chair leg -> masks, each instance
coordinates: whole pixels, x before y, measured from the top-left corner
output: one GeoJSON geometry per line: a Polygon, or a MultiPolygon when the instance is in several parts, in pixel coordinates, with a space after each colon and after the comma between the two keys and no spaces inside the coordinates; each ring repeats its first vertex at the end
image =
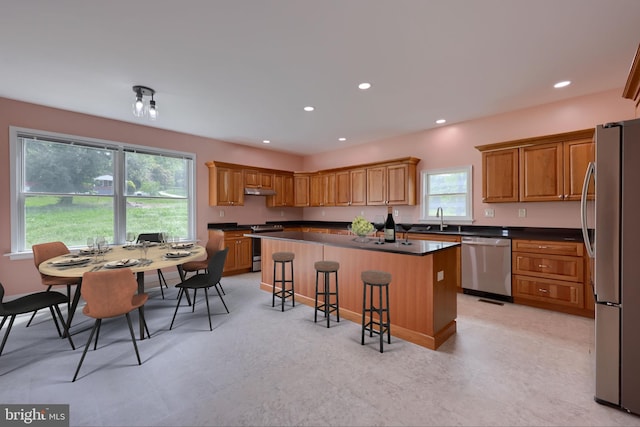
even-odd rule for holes
{"type": "Polygon", "coordinates": [[[5,323],[7,318],[7,316],[4,316],[1,323],[0,324],[0,330],[1,330],[5,323]]]}
{"type": "Polygon", "coordinates": [[[63,326],[64,331],[67,338],[73,350],[75,350],[75,346],[71,338],[70,334],[68,330],[68,327],[63,318],[62,313],[58,305],[55,305],[55,310],[57,313],[63,326]]]}
{"type": "Polygon", "coordinates": [[[98,329],[101,322],[101,319],[96,319],[96,320],[93,327],[84,349],[83,353],[80,360],[73,378],[72,382],[75,382],[76,379],[80,370],[82,364],[84,360],[88,349],[93,338],[93,336],[97,329],[98,329]]]}
{"type": "Polygon", "coordinates": [[[129,313],[125,314],[127,320],[132,340],[136,355],[138,362],[139,365],[141,365],[141,362],[139,354],[135,336],[131,320],[129,313]]]}
{"type": "Polygon", "coordinates": [[[210,331],[212,331],[211,315],[210,310],[207,288],[204,288],[205,298],[207,309],[210,331]]]}
{"type": "Polygon", "coordinates": [[[157,271],[158,276],[159,286],[161,291],[162,299],[164,299],[163,284],[166,286],[166,281],[164,278],[163,274],[159,268],[157,271]]]}
{"type": "MultiPolygon", "coordinates": [[[[36,315],[38,311],[39,310],[35,310],[32,314],[30,318],[25,327],[29,327],[36,315]]],[[[47,292],[51,290],[52,287],[53,286],[49,285],[46,290],[47,292]]],[[[69,284],[68,286],[70,286],[69,284]]]]}
{"type": "MultiPolygon", "coordinates": [[[[0,346],[0,355],[1,355],[5,345],[10,332],[12,326],[14,322],[16,315],[12,315],[11,317],[6,331],[1,345],[0,346]]],[[[6,316],[5,316],[2,323],[4,324],[5,319],[6,321],[6,316]]]]}
{"type": "Polygon", "coordinates": [[[219,284],[221,289],[221,286],[219,282],[215,286],[215,288],[228,314],[229,312],[229,311],[223,298],[221,294],[219,288],[218,290],[218,286],[219,284]]]}
{"type": "MultiPolygon", "coordinates": [[[[193,301],[192,306],[192,314],[195,310],[196,301],[197,289],[194,289],[193,301]]],[[[188,292],[187,290],[184,291],[188,292]]]]}
{"type": "Polygon", "coordinates": [[[61,337],[62,339],[63,336],[60,329],[57,318],[54,311],[53,306],[50,306],[49,309],[58,333],[59,337],[61,337]]]}
{"type": "Polygon", "coordinates": [[[170,331],[171,330],[174,323],[177,312],[183,295],[185,291],[184,288],[180,288],[179,290],[178,297],[178,301],[174,313],[170,327],[170,331]]]}
{"type": "Polygon", "coordinates": [[[94,347],[94,352],[97,348],[97,344],[100,331],[101,326],[101,322],[99,323],[98,323],[96,331],[94,347]]]}

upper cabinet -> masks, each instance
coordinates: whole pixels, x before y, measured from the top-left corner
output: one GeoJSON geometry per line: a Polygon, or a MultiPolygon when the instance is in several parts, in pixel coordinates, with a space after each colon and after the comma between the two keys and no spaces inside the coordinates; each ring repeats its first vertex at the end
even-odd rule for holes
{"type": "Polygon", "coordinates": [[[244,203],[244,190],[243,173],[242,169],[232,167],[234,166],[216,162],[206,162],[209,169],[209,205],[214,206],[242,206],[244,203]]]}
{"type": "MultiPolygon", "coordinates": [[[[514,202],[580,200],[584,176],[589,162],[594,161],[593,129],[579,131],[476,147],[482,152],[483,164],[483,202],[514,202]]],[[[588,197],[593,199],[594,189],[592,184],[588,190],[588,197]]]]}
{"type": "Polygon", "coordinates": [[[482,186],[483,202],[487,203],[496,202],[514,202],[518,201],[519,178],[518,173],[519,168],[518,163],[518,148],[484,152],[482,152],[482,167],[483,173],[482,186]]]}
{"type": "Polygon", "coordinates": [[[268,196],[266,201],[267,207],[294,207],[294,178],[292,173],[274,173],[273,188],[276,194],[272,196],[268,196]]]}
{"type": "Polygon", "coordinates": [[[262,172],[258,170],[252,169],[244,169],[244,187],[251,188],[256,188],[274,190],[274,173],[266,172],[262,172]]]}
{"type": "Polygon", "coordinates": [[[245,188],[256,188],[274,190],[276,195],[266,196],[266,206],[271,207],[282,207],[287,206],[306,207],[353,206],[378,205],[416,205],[417,187],[417,164],[421,159],[408,157],[393,160],[315,172],[293,172],[265,169],[212,161],[206,163],[209,168],[209,205],[214,206],[223,206],[244,205],[245,188]]]}
{"type": "Polygon", "coordinates": [[[367,168],[367,205],[415,205],[416,201],[416,165],[419,159],[410,159],[402,163],[383,165],[367,168]]]}

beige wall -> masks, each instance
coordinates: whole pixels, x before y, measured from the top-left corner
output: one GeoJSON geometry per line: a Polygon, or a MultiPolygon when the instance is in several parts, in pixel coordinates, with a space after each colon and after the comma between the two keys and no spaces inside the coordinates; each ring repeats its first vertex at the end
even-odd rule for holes
{"type": "MultiPolygon", "coordinates": [[[[258,149],[217,140],[161,130],[156,128],[111,120],[0,98],[0,201],[0,254],[10,253],[9,126],[14,126],[134,144],[192,152],[196,154],[197,192],[197,238],[207,240],[207,222],[253,223],[274,220],[294,220],[299,219],[348,221],[362,212],[369,218],[387,211],[385,207],[339,208],[305,208],[267,209],[264,197],[247,197],[244,207],[230,207],[220,208],[208,206],[208,171],[204,163],[209,160],[214,160],[286,170],[304,170],[309,171],[409,156],[421,158],[419,169],[447,167],[472,164],[474,168],[474,210],[477,225],[564,227],[579,228],[578,202],[489,204],[495,211],[495,218],[486,218],[481,215],[487,205],[481,203],[481,155],[473,146],[503,141],[588,128],[604,122],[636,118],[633,102],[621,98],[621,88],[598,94],[477,120],[460,123],[322,154],[305,157],[258,149]],[[527,208],[527,218],[518,218],[517,213],[520,207],[527,208]]],[[[10,260],[8,256],[0,256],[0,279],[7,291],[7,295],[19,294],[41,289],[38,276],[31,259],[10,260]]],[[[417,222],[420,207],[398,207],[401,216],[409,216],[417,222]]]]}

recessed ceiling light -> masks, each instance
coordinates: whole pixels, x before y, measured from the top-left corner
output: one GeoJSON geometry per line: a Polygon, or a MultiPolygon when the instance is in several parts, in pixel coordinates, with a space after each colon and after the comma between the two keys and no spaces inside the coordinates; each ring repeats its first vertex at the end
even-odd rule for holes
{"type": "Polygon", "coordinates": [[[571,81],[562,81],[555,84],[554,83],[554,88],[562,88],[567,86],[571,84],[571,81]]]}
{"type": "Polygon", "coordinates": [[[367,82],[362,82],[364,83],[360,83],[358,86],[359,89],[364,90],[371,88],[371,84],[367,82]]]}
{"type": "Polygon", "coordinates": [[[312,106],[305,106],[304,109],[304,111],[310,112],[315,110],[316,109],[312,106]]]}
{"type": "Polygon", "coordinates": [[[438,124],[442,124],[446,123],[446,120],[444,119],[439,119],[434,123],[438,124]]]}
{"type": "Polygon", "coordinates": [[[345,137],[339,137],[338,140],[339,141],[343,142],[347,140],[346,139],[345,137]]]}
{"type": "Polygon", "coordinates": [[[266,140],[266,139],[262,141],[264,144],[268,144],[272,141],[269,140],[266,140]]]}

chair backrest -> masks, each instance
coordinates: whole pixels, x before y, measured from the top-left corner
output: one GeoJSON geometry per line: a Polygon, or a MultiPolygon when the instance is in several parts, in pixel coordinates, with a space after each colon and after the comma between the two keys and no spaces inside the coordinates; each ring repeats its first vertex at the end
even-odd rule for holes
{"type": "Polygon", "coordinates": [[[223,272],[224,266],[229,249],[228,247],[215,253],[210,257],[208,265],[208,282],[211,286],[215,285],[220,282],[223,272]]]}
{"type": "Polygon", "coordinates": [[[69,254],[70,252],[68,248],[64,243],[59,241],[45,243],[32,245],[33,257],[36,268],[38,268],[41,263],[52,258],[62,255],[69,254]]]}
{"type": "Polygon", "coordinates": [[[209,238],[205,247],[207,254],[207,258],[209,261],[215,253],[224,249],[224,234],[222,233],[214,234],[212,233],[209,238]]]}
{"type": "Polygon", "coordinates": [[[120,269],[92,272],[87,272],[83,274],[81,293],[86,302],[86,309],[85,314],[95,318],[106,318],[113,317],[125,314],[131,311],[134,307],[131,300],[137,291],[137,282],[130,267],[120,269]]]}
{"type": "Polygon", "coordinates": [[[157,242],[157,243],[161,242],[161,238],[160,233],[142,233],[138,235],[137,242],[139,243],[143,241],[153,242],[157,242]]]}

